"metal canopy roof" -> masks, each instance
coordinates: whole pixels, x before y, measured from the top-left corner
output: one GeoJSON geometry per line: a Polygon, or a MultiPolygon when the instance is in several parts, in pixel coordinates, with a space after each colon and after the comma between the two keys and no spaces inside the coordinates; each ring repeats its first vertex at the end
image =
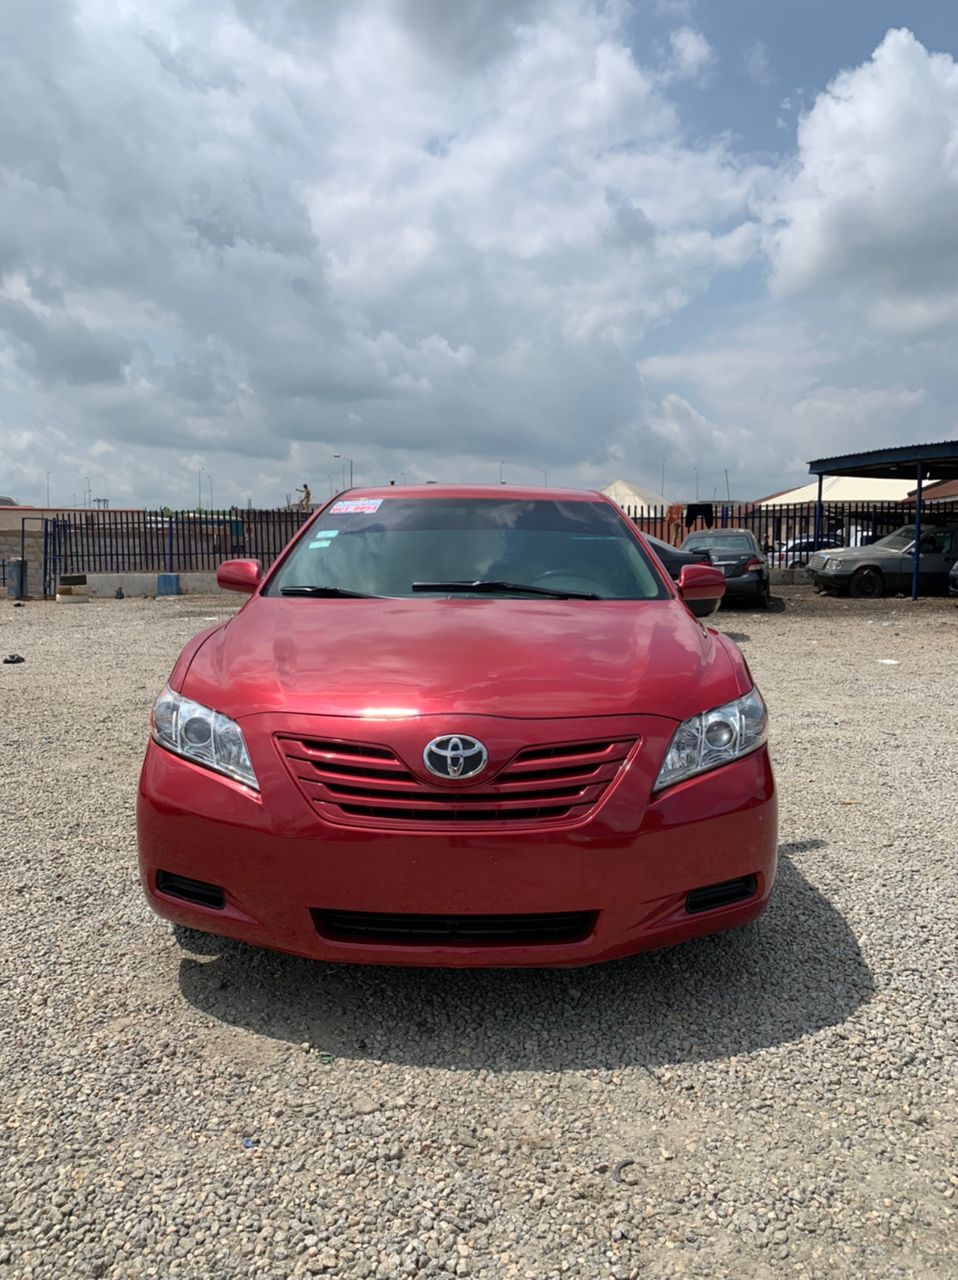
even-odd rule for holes
{"type": "Polygon", "coordinates": [[[850,476],[914,479],[920,464],[924,478],[935,480],[958,479],[958,440],[882,449],[821,459],[808,462],[811,475],[850,476]]]}
{"type": "Polygon", "coordinates": [[[824,476],[851,476],[895,479],[912,477],[916,478],[915,513],[915,534],[912,556],[912,600],[917,599],[918,593],[921,546],[922,510],[921,490],[925,479],[936,481],[958,479],[958,440],[875,450],[815,460],[809,463],[810,473],[818,476],[819,497],[816,506],[815,534],[817,546],[822,526],[822,490],[824,476]]]}

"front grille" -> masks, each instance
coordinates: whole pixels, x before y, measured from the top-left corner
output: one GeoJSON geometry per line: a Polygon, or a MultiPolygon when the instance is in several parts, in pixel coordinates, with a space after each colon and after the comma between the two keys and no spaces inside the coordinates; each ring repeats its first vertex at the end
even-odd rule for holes
{"type": "Polygon", "coordinates": [[[588,937],[594,928],[597,912],[572,912],[517,915],[428,915],[316,910],[312,912],[317,933],[332,941],[361,944],[417,946],[470,946],[549,945],[578,942],[588,937]]]}
{"type": "Polygon", "coordinates": [[[753,896],[756,892],[757,882],[754,874],[740,878],[715,884],[691,891],[687,896],[686,910],[691,913],[702,912],[733,904],[753,896]]]}
{"type": "Polygon", "coordinates": [[[221,887],[164,871],[159,869],[156,874],[156,887],[158,892],[202,906],[222,910],[225,905],[225,893],[221,887]]]}
{"type": "Polygon", "coordinates": [[[819,554],[813,554],[808,561],[808,567],[813,570],[819,571],[823,568],[826,562],[826,557],[819,554]]]}
{"type": "Polygon", "coordinates": [[[393,826],[414,823],[441,825],[568,821],[584,817],[595,807],[629,755],[635,739],[576,742],[524,748],[496,774],[466,786],[432,785],[414,774],[390,747],[351,742],[281,737],[277,740],[291,773],[304,794],[322,815],[334,819],[393,826]]]}

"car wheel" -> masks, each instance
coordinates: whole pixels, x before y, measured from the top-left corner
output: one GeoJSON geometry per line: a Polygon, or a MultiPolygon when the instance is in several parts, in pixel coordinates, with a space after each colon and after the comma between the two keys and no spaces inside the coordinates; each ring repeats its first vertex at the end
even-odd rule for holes
{"type": "Polygon", "coordinates": [[[877,598],[884,595],[884,580],[880,571],[872,568],[861,568],[854,573],[849,584],[849,592],[851,596],[859,598],[877,598]]]}
{"type": "Polygon", "coordinates": [[[771,604],[771,598],[770,583],[765,583],[758,597],[758,606],[762,609],[768,609],[771,604]]]}

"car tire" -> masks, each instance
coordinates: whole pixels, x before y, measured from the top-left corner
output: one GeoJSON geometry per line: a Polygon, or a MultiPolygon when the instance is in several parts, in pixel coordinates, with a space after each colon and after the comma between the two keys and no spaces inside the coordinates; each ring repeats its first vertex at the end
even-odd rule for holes
{"type": "Polygon", "coordinates": [[[765,610],[769,609],[771,604],[771,597],[770,584],[766,583],[758,596],[757,601],[758,607],[765,610]]]}
{"type": "Polygon", "coordinates": [[[849,584],[849,593],[852,597],[861,598],[878,598],[884,595],[885,589],[884,578],[879,570],[872,568],[861,568],[854,573],[849,584]]]}

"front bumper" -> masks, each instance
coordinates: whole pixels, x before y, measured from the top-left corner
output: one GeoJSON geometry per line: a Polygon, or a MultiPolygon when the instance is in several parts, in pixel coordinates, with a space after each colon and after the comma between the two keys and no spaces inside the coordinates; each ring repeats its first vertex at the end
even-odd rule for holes
{"type": "Polygon", "coordinates": [[[557,826],[471,831],[387,830],[339,824],[320,817],[292,782],[271,742],[250,740],[262,796],[176,757],[150,742],[142,770],[137,815],[141,877],[147,897],[156,914],[188,927],[323,961],[455,966],[579,965],[662,947],[746,923],[764,910],[774,881],[777,852],[777,811],[772,772],[766,749],[650,798],[651,786],[668,742],[670,721],[643,725],[644,752],[640,750],[587,819],[557,826]],[[407,941],[400,933],[391,940],[345,939],[341,929],[326,927],[340,913],[378,913],[391,918],[534,917],[563,913],[588,913],[588,927],[572,941],[540,941],[517,934],[504,940],[407,941]],[[752,892],[731,904],[688,911],[689,892],[746,878],[752,892]],[[222,905],[203,905],[163,891],[164,873],[223,889],[222,905]]]}
{"type": "Polygon", "coordinates": [[[844,573],[824,572],[807,568],[806,572],[815,587],[820,590],[840,594],[848,592],[852,574],[844,573]]]}

